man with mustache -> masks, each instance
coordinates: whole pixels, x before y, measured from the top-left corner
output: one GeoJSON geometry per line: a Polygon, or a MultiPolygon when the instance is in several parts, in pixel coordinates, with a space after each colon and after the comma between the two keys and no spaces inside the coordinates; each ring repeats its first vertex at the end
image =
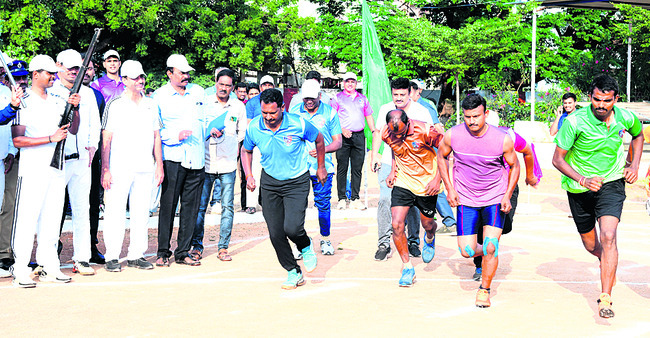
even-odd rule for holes
{"type": "MultiPolygon", "coordinates": [[[[392,149],[382,141],[381,135],[373,132],[373,140],[371,158],[371,170],[378,173],[380,192],[377,211],[378,233],[378,247],[374,259],[378,261],[383,261],[391,257],[390,239],[392,234],[391,203],[392,189],[385,184],[391,170],[392,156],[392,149]]],[[[386,123],[385,116],[391,110],[400,109],[404,110],[410,119],[428,123],[433,125],[433,121],[428,111],[421,105],[411,100],[410,95],[410,84],[407,78],[396,78],[391,83],[392,102],[380,106],[375,132],[381,130],[386,123]]],[[[421,254],[419,247],[419,234],[420,218],[418,208],[410,208],[406,220],[408,228],[408,243],[410,256],[418,258],[421,254]]],[[[436,131],[442,133],[442,128],[436,131]]]]}
{"type": "Polygon", "coordinates": [[[317,258],[313,249],[313,243],[304,229],[305,213],[307,206],[310,180],[307,142],[315,142],[317,165],[316,174],[318,182],[322,185],[326,182],[327,174],[325,167],[325,142],[323,136],[314,125],[296,114],[284,113],[283,95],[276,89],[267,89],[260,94],[261,116],[255,117],[249,124],[241,151],[241,157],[247,183],[247,189],[256,189],[257,183],[252,173],[252,156],[254,148],[260,147],[262,171],[259,183],[263,204],[263,215],[267,224],[270,239],[280,263],[288,272],[288,278],[282,285],[282,289],[293,289],[305,283],[301,269],[293,255],[288,239],[295,243],[303,258],[305,270],[310,273],[317,267],[317,258]]]}
{"type": "Polygon", "coordinates": [[[173,54],[166,61],[167,68],[166,73],[169,78],[169,82],[154,92],[153,98],[158,103],[162,125],[160,132],[163,149],[163,158],[164,178],[161,188],[160,206],[158,228],[158,248],[156,266],[169,266],[171,257],[170,244],[176,210],[180,199],[181,206],[179,228],[177,238],[177,247],[174,253],[175,263],[193,266],[200,266],[200,261],[190,256],[189,251],[196,220],[204,178],[204,120],[203,111],[204,89],[198,85],[190,83],[190,71],[194,70],[183,55],[173,54]]]}
{"type": "Polygon", "coordinates": [[[514,142],[506,133],[486,123],[486,100],[478,94],[470,94],[461,102],[465,124],[457,125],[446,132],[437,154],[437,164],[442,178],[447,189],[447,199],[451,207],[457,207],[457,240],[460,253],[465,258],[482,256],[482,283],[477,292],[475,306],[485,308],[491,305],[489,297],[491,282],[497,270],[499,241],[502,233],[506,215],[512,208],[510,200],[518,180],[520,169],[514,149],[514,142]],[[452,150],[454,154],[453,181],[451,181],[447,162],[452,150]],[[478,227],[483,227],[483,245],[477,243],[478,227]],[[504,163],[509,164],[510,170],[506,169],[504,163]]]}
{"type": "Polygon", "coordinates": [[[556,149],[553,158],[553,164],[562,174],[562,188],[567,190],[568,199],[571,212],[585,249],[600,260],[601,293],[598,300],[600,317],[609,318],[615,316],[612,309],[611,292],[616,280],[616,271],[618,263],[617,236],[617,227],[619,223],[625,198],[625,182],[632,184],[638,179],[638,171],[643,146],[642,127],[636,115],[631,112],[616,106],[619,88],[616,80],[606,75],[600,75],[593,80],[589,92],[591,105],[579,109],[567,116],[555,139],[556,149]],[[632,141],[626,160],[623,150],[623,138],[625,131],[632,135],[632,141]],[[595,230],[597,222],[600,231],[595,230]]]}

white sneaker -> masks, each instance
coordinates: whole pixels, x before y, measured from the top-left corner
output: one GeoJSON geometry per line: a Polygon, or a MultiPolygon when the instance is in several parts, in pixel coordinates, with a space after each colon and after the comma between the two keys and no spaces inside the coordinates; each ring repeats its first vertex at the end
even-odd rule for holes
{"type": "Polygon", "coordinates": [[[75,262],[73,268],[73,273],[78,273],[82,275],[93,275],[95,274],[95,270],[90,266],[88,262],[75,262]]]}
{"type": "Polygon", "coordinates": [[[39,278],[41,282],[69,283],[72,279],[72,278],[64,274],[59,270],[54,271],[53,273],[49,273],[44,270],[42,270],[39,274],[39,278]]]}
{"type": "Polygon", "coordinates": [[[363,210],[367,209],[364,203],[362,203],[360,199],[356,199],[350,203],[350,208],[356,209],[359,210],[363,210]]]}
{"type": "Polygon", "coordinates": [[[329,240],[320,240],[321,252],[324,255],[333,255],[334,253],[334,249],[329,240]]]}
{"type": "Polygon", "coordinates": [[[342,200],[339,200],[336,207],[337,207],[337,209],[341,210],[346,208],[347,207],[346,200],[344,199],[340,199],[342,200]]]}
{"type": "Polygon", "coordinates": [[[0,278],[4,278],[11,277],[12,275],[12,273],[10,271],[0,268],[0,278]]]}
{"type": "Polygon", "coordinates": [[[28,276],[26,276],[20,277],[16,276],[13,281],[12,283],[15,287],[26,288],[32,288],[36,287],[36,282],[28,276]]]}

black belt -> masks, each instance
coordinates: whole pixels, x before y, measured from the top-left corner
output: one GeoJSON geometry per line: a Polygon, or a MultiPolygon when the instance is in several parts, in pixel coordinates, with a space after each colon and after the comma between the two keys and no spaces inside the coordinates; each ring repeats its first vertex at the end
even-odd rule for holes
{"type": "Polygon", "coordinates": [[[79,159],[79,153],[72,153],[74,154],[66,155],[65,157],[66,162],[68,160],[75,159],[79,159]]]}
{"type": "Polygon", "coordinates": [[[352,133],[364,133],[364,130],[360,130],[362,131],[352,131],[352,133]]]}

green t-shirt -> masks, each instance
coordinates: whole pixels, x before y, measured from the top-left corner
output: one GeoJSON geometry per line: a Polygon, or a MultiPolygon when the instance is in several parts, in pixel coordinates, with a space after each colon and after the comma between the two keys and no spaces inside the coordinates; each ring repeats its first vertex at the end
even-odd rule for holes
{"type": "MultiPolygon", "coordinates": [[[[607,124],[595,117],[590,105],[577,110],[566,118],[554,141],[558,147],[568,151],[565,160],[575,171],[588,178],[597,176],[604,177],[604,183],[622,178],[625,165],[625,157],[623,143],[623,136],[626,131],[633,136],[639,135],[642,130],[642,125],[634,113],[614,106],[614,120],[608,129],[607,124]]],[[[588,190],[572,179],[563,175],[561,183],[562,188],[573,193],[584,192],[588,190]]]]}

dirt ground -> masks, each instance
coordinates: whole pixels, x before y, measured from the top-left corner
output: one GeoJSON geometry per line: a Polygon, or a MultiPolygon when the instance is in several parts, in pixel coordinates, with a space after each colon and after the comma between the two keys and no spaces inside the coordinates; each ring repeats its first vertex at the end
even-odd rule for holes
{"type": "MultiPolygon", "coordinates": [[[[545,168],[543,181],[538,190],[526,188],[520,180],[519,208],[512,233],[502,238],[499,254],[499,267],[492,286],[492,308],[480,310],[473,305],[478,283],[471,279],[474,269],[472,262],[458,253],[455,236],[437,235],[436,257],[426,265],[420,258],[412,258],[418,281],[412,288],[398,288],[401,262],[397,255],[384,262],[373,261],[377,243],[376,204],[379,191],[375,174],[368,174],[370,210],[333,210],[332,241],[337,250],[334,256],[318,256],[318,267],[314,272],[305,274],[307,284],[289,292],[279,288],[287,275],[277,261],[260,212],[252,216],[237,211],[230,249],[234,261],[221,263],[216,256],[219,215],[208,216],[205,240],[207,248],[200,268],[177,265],[146,271],[126,268],[120,273],[108,273],[101,266],[93,265],[98,274],[90,277],[74,275],[70,284],[39,283],[35,289],[12,288],[10,278],[0,279],[0,335],[5,336],[220,336],[413,336],[418,335],[463,337],[474,336],[650,336],[650,254],[647,249],[649,216],[644,207],[646,197],[642,184],[628,185],[626,202],[618,234],[619,260],[617,283],[613,292],[613,308],[617,317],[607,320],[598,317],[596,300],[600,292],[598,261],[584,250],[569,214],[566,194],[559,186],[560,175],[556,170],[545,168]]],[[[316,210],[309,208],[305,228],[317,243],[319,237],[316,210]]],[[[64,233],[63,272],[71,274],[71,233],[64,233]]],[[[155,260],[156,230],[150,230],[149,261],[155,260]]],[[[151,218],[151,226],[155,228],[156,218],[151,218]]]]}

